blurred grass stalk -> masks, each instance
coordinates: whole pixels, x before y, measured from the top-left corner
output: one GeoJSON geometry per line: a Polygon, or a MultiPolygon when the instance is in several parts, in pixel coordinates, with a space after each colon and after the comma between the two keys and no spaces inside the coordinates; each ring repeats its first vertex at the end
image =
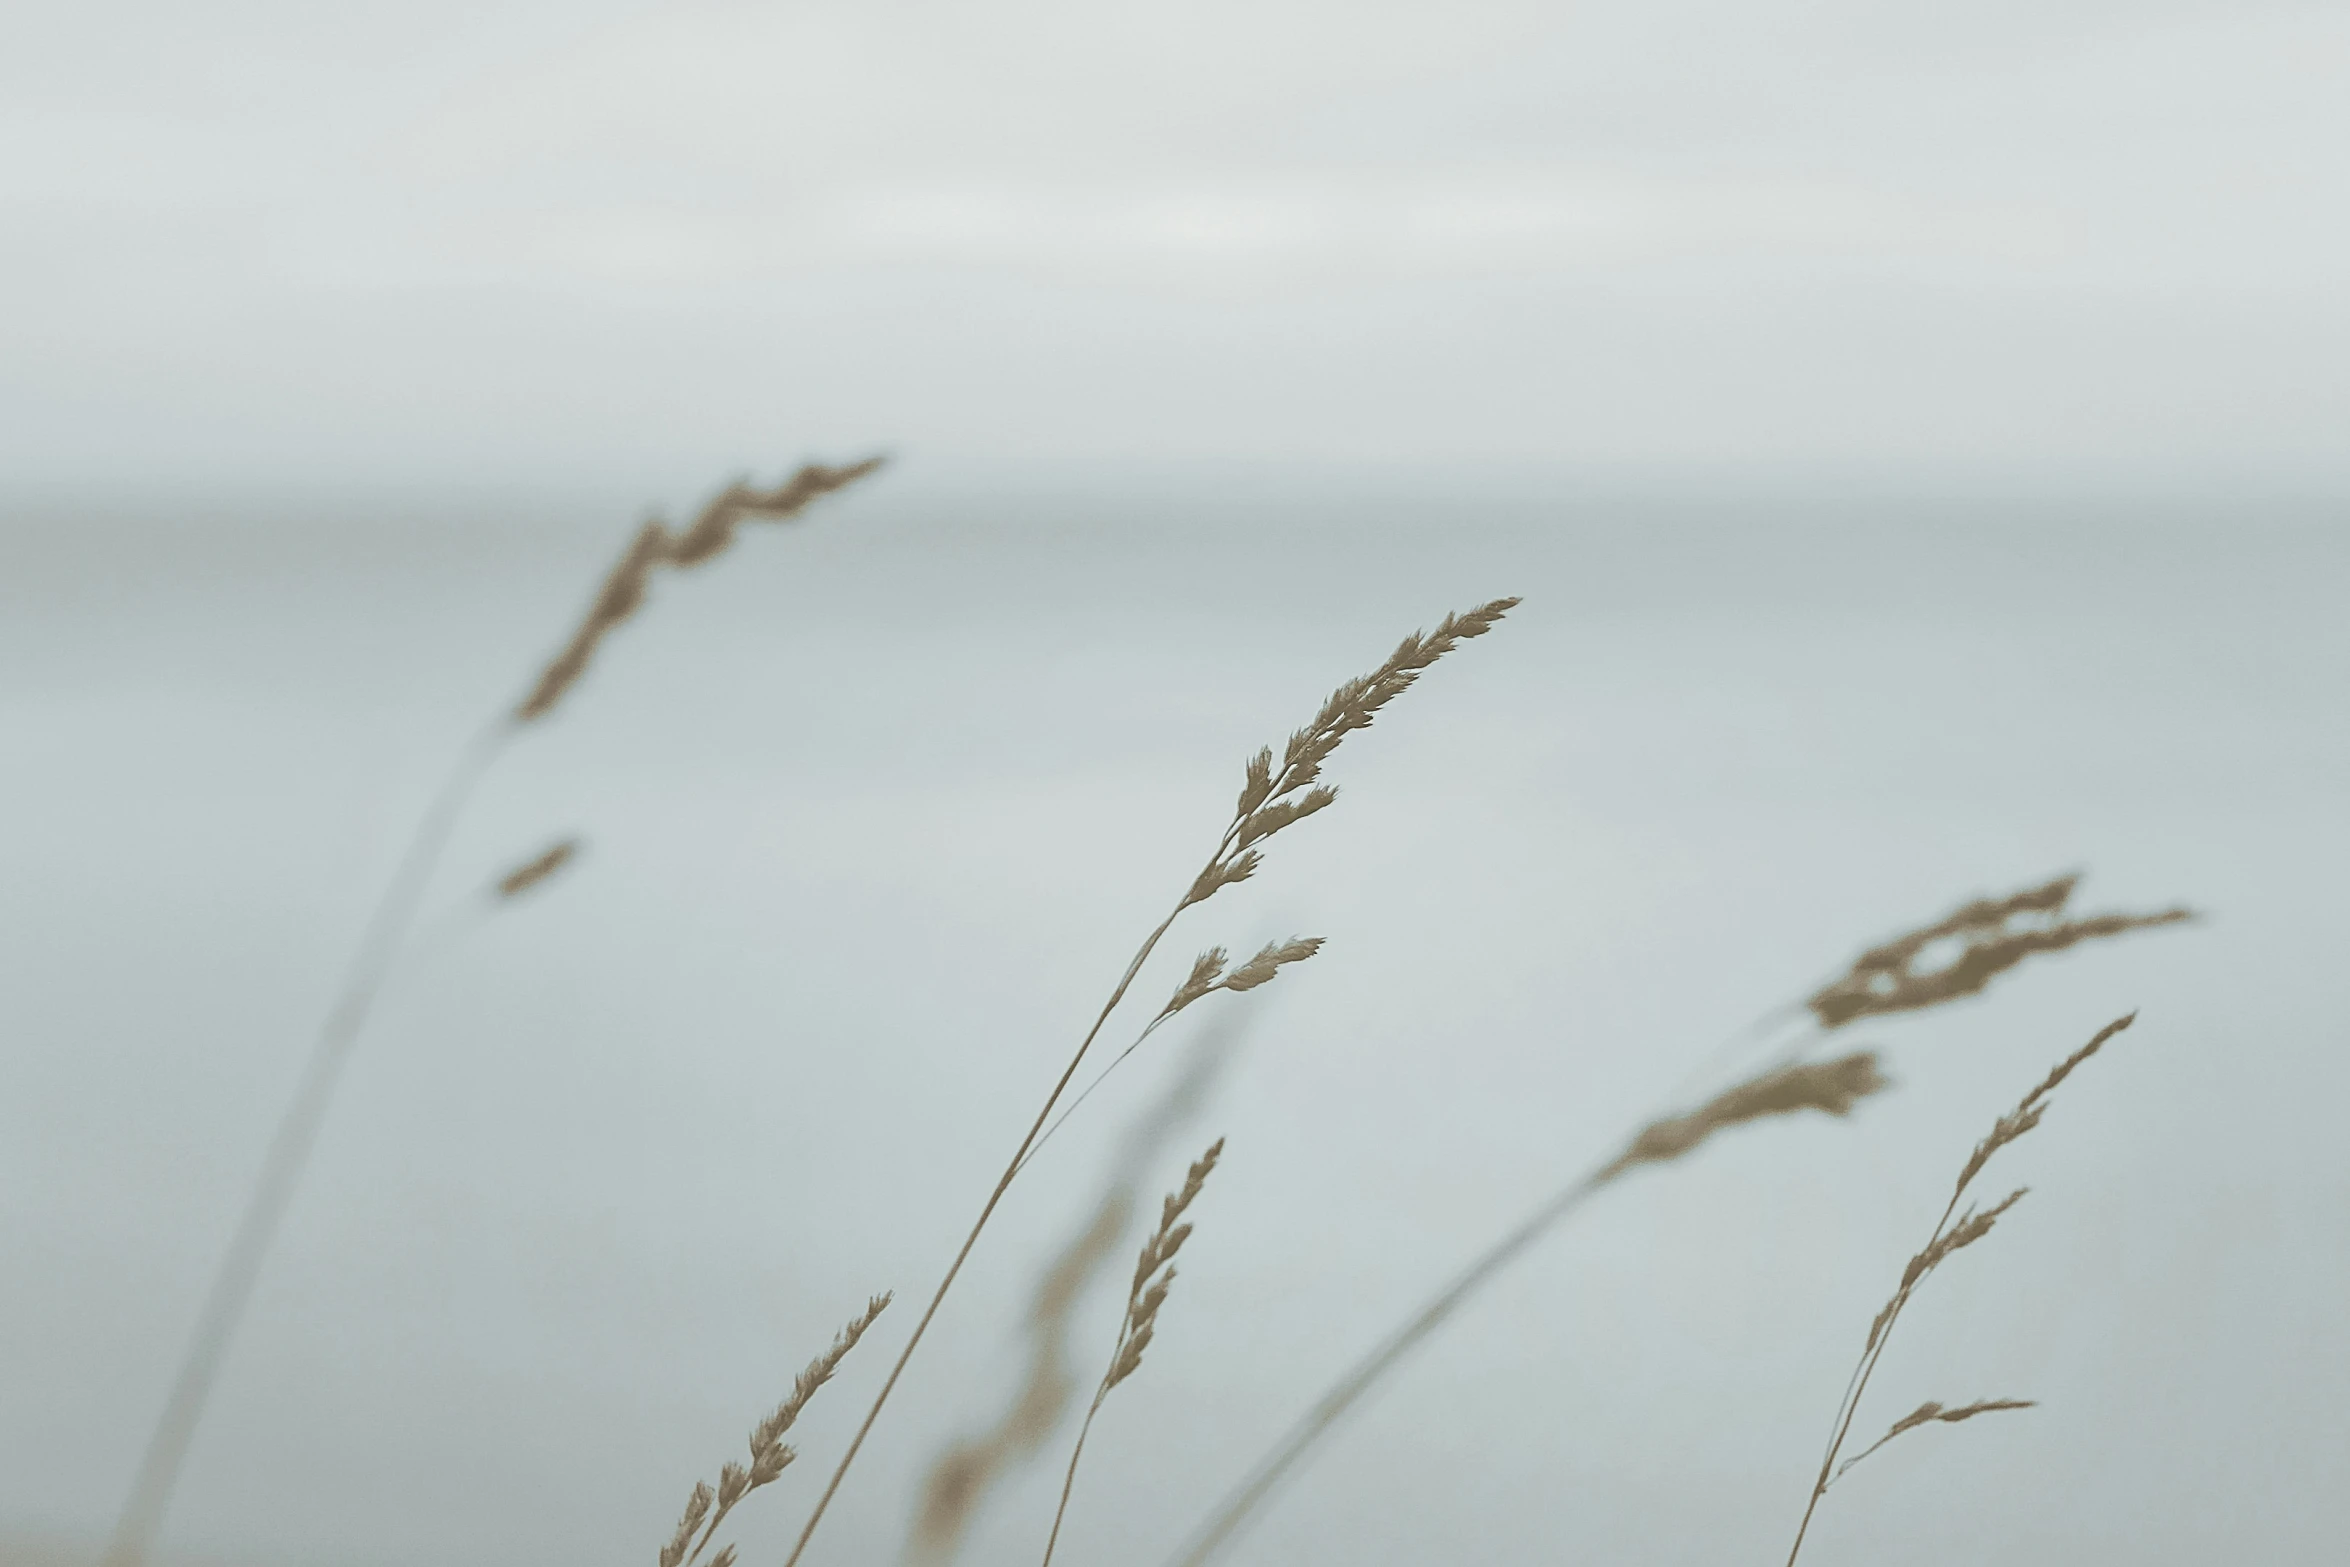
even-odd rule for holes
{"type": "Polygon", "coordinates": [[[1868,949],[1802,1003],[1814,1021],[1814,1034],[1797,1040],[1771,1067],[1719,1093],[1691,1112],[1659,1118],[1640,1130],[1615,1157],[1551,1195],[1453,1277],[1401,1325],[1343,1372],[1259,1459],[1169,1561],[1169,1567],[1204,1567],[1228,1549],[1330,1431],[1471,1296],[1599,1192],[1636,1167],[1679,1159],[1727,1127],[1812,1108],[1839,1117],[1886,1086],[1873,1050],[1806,1065],[1799,1058],[1812,1043],[1863,1019],[1918,1012],[1982,993],[1996,979],[2034,956],[2196,918],[2193,911],[2180,906],[2147,914],[2067,915],[2067,907],[2081,877],[2074,872],[2000,898],[1973,899],[1945,916],[1868,949]]]}
{"type": "MultiPolygon", "coordinates": [[[[269,1145],[235,1230],[218,1265],[105,1553],[105,1567],[144,1567],[214,1386],[313,1149],[345,1067],[411,929],[453,830],[487,771],[525,727],[550,714],[582,677],[605,637],[641,607],[655,568],[681,569],[704,563],[730,547],[742,521],[789,521],[814,501],[877,471],[884,459],[874,456],[839,468],[811,463],[769,491],[738,480],[725,488],[680,532],[655,519],[644,522],[569,639],[514,708],[492,720],[464,746],[400,858],[368,921],[269,1145]]],[[[558,870],[571,857],[558,847],[505,877],[501,892],[512,897],[558,870]]]]}

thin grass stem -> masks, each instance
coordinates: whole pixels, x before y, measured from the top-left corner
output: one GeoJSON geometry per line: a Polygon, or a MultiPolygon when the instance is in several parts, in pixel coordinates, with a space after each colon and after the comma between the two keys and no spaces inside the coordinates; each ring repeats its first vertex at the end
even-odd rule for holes
{"type": "MultiPolygon", "coordinates": [[[[1910,1293],[1905,1287],[1891,1304],[1884,1323],[1848,1378],[1847,1390],[1832,1426],[1831,1436],[1821,1467],[1792,1543],[1786,1567],[1794,1567],[1819,1504],[1833,1480],[1833,1472],[1872,1376],[1895,1330],[1910,1293]]],[[[1958,1197],[1955,1193],[1934,1228],[1929,1244],[1940,1238],[1957,1207],[1958,1197]]]]}
{"type": "Polygon", "coordinates": [[[1229,1547],[1322,1437],[1403,1359],[1451,1316],[1458,1306],[1589,1198],[1607,1180],[1606,1168],[1596,1170],[1546,1200],[1444,1286],[1412,1318],[1350,1367],[1221,1501],[1215,1513],[1169,1561],[1169,1567],[1202,1567],[1229,1547]]]}
{"type": "MultiPolygon", "coordinates": [[[[1046,1130],[1056,1108],[1113,1013],[1161,940],[1184,911],[1252,875],[1262,859],[1262,846],[1285,828],[1325,808],[1336,799],[1336,789],[1317,783],[1322,767],[1350,732],[1371,726],[1376,714],[1416,682],[1420,674],[1464,640],[1484,635],[1520,601],[1505,597],[1445,618],[1433,634],[1413,633],[1370,675],[1346,682],[1333,692],[1308,726],[1290,735],[1277,768],[1269,746],[1246,764],[1243,790],[1213,852],[1174,907],[1145,939],[1055,1082],[1004,1169],[834,1471],[783,1566],[796,1567],[910,1360],[996,1209],[1046,1130]]],[[[1243,990],[1268,982],[1282,965],[1310,957],[1321,945],[1319,938],[1272,945],[1227,974],[1222,948],[1203,954],[1183,988],[1162,1008],[1142,1034],[1214,989],[1243,990]]]]}
{"type": "Polygon", "coordinates": [[[465,746],[421,821],[365,928],[333,1005],[316,1034],[295,1091],[281,1116],[240,1220],[213,1279],[103,1559],[104,1567],[141,1567],[151,1551],[206,1406],[313,1149],[348,1060],[409,930],[452,831],[484,774],[518,729],[515,721],[501,715],[465,746]]]}
{"type": "MultiPolygon", "coordinates": [[[[1011,1157],[816,1502],[784,1565],[794,1567],[802,1555],[905,1369],[979,1239],[1097,1037],[1164,935],[1187,905],[1179,905],[1146,938],[1048,1094],[1043,1105],[1011,1157]]],[[[1207,864],[1210,870],[1220,861],[1234,834],[1229,829],[1207,864]]]]}
{"type": "Polygon", "coordinates": [[[1074,1481],[1091,1427],[1103,1401],[1103,1393],[1097,1392],[1083,1421],[1069,1461],[1040,1567],[1050,1566],[1072,1494],[1074,1481]]]}

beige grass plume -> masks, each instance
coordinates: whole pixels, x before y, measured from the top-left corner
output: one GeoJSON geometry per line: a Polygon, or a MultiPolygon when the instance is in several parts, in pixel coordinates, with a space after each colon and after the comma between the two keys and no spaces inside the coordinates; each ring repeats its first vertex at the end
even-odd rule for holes
{"type": "MultiPolygon", "coordinates": [[[[659,1552],[658,1567],[694,1567],[724,1519],[744,1498],[776,1480],[796,1457],[796,1450],[782,1441],[814,1395],[834,1374],[843,1360],[891,1302],[892,1296],[886,1293],[870,1298],[864,1311],[841,1329],[828,1349],[809,1363],[795,1379],[792,1390],[776,1408],[753,1428],[748,1439],[748,1463],[726,1462],[715,1487],[698,1481],[671,1538],[659,1552]]],[[[736,1553],[730,1544],[711,1558],[710,1567],[729,1567],[736,1553]]]]}
{"type": "MultiPolygon", "coordinates": [[[[812,464],[772,491],[759,491],[739,482],[721,493],[681,534],[648,522],[613,569],[583,623],[518,706],[497,716],[466,743],[427,809],[371,914],[267,1149],[240,1218],[217,1267],[109,1543],[104,1567],[141,1567],[150,1552],[219,1372],[307,1162],[352,1050],[407,938],[442,854],[481,779],[525,724],[547,713],[578,680],[604,635],[639,606],[653,565],[691,566],[722,551],[745,518],[793,516],[814,499],[876,470],[880,458],[836,468],[812,464]]],[[[570,856],[551,852],[546,864],[520,867],[500,885],[506,899],[560,869],[570,856]]]]}
{"type": "Polygon", "coordinates": [[[1831,1436],[1786,1561],[1795,1564],[1820,1501],[1846,1472],[1892,1440],[1928,1424],[1961,1422],[1981,1414],[2033,1407],[2032,1401],[2000,1398],[1981,1400],[1952,1408],[1931,1400],[1894,1423],[1882,1437],[1854,1457],[1839,1462],[1862,1401],[1902,1313],[1921,1285],[1950,1257],[1990,1235],[1998,1220],[2027,1194],[2021,1187],[1985,1207],[1959,1205],[1995,1153],[2037,1128],[2043,1118],[2049,1095],[2103,1046],[2135,1021],[2135,1012],[2112,1021],[2057,1065],[1978,1143],[1963,1166],[1945,1207],[1924,1245],[1907,1262],[1894,1292],[1872,1321],[1833,1423],[1831,1436]]]}
{"type": "Polygon", "coordinates": [[[1176,1276],[1174,1261],[1194,1228],[1183,1218],[1220,1159],[1225,1140],[1219,1137],[1189,1169],[1181,1188],[1164,1199],[1159,1225],[1140,1250],[1113,1354],[1082,1423],[1074,1444],[1041,1566],[1050,1567],[1090,1428],[1110,1392],[1138,1370],[1155,1333],[1156,1322],[1176,1276]]]}
{"type": "Polygon", "coordinates": [[[1325,943],[1324,938],[1291,938],[1284,942],[1269,942],[1239,967],[1227,971],[1228,954],[1223,947],[1210,948],[1195,959],[1193,967],[1164,1006],[1112,1060],[1068,1104],[1033,1142],[1020,1164],[1023,1169],[1068,1119],[1078,1111],[1097,1089],[1161,1027],[1203,998],[1221,992],[1244,993],[1271,982],[1283,967],[1314,957],[1325,943]]]}
{"type": "Polygon", "coordinates": [[[1842,1118],[1858,1101],[1887,1087],[1874,1051],[1861,1051],[1818,1063],[1783,1065],[1729,1088],[1689,1113],[1661,1118],[1642,1129],[1616,1158],[1591,1178],[1595,1188],[1642,1164],[1667,1162],[1687,1154],[1720,1130],[1755,1120],[1810,1109],[1842,1118]]]}
{"type": "Polygon", "coordinates": [[[582,847],[582,840],[574,836],[557,841],[529,860],[517,865],[501,877],[494,886],[499,900],[511,900],[537,887],[566,869],[576,858],[582,847]]]}
{"type": "Polygon", "coordinates": [[[2082,878],[2075,872],[1998,897],[1978,897],[1935,919],[1883,940],[1860,954],[1843,971],[1807,997],[1769,1011],[1729,1037],[1684,1081],[1683,1092],[1717,1078],[1749,1045],[1776,1037],[1780,1042],[1773,1058],[1781,1063],[1800,1060],[1842,1028],[1863,1020],[1901,1016],[1984,993],[1996,980],[2034,958],[2136,932],[2200,919],[2198,912],[2178,906],[2154,912],[2069,916],[2065,911],[2082,878]],[[1791,1033],[1781,1032],[1796,1018],[1805,1025],[1791,1033]]]}
{"type": "MultiPolygon", "coordinates": [[[[1349,734],[1371,725],[1376,715],[1459,643],[1488,633],[1519,600],[1505,597],[1444,618],[1434,632],[1408,635],[1375,671],[1337,687],[1308,725],[1289,736],[1277,767],[1269,747],[1248,762],[1232,816],[1208,859],[1168,915],[1145,938],[1052,1086],[991,1191],[786,1559],[784,1567],[795,1567],[905,1368],[1011,1183],[1017,1177],[1101,1033],[1164,936],[1183,913],[1255,873],[1269,840],[1335,801],[1336,790],[1319,782],[1322,768],[1349,734]]],[[[1211,990],[1234,988],[1220,972],[1221,958],[1210,953],[1194,966],[1192,975],[1142,1031],[1147,1034],[1211,990]],[[1203,983],[1203,968],[1211,957],[1218,973],[1203,983]]],[[[1277,944],[1235,971],[1251,985],[1264,983],[1286,964],[1311,956],[1319,940],[1277,944]]]]}
{"type": "Polygon", "coordinates": [[[1893,1424],[1885,1434],[1861,1453],[1840,1463],[1836,1471],[1837,1478],[1895,1438],[1929,1423],[1960,1423],[1986,1413],[2034,1408],[2037,1401],[1996,1398],[1978,1400],[1956,1407],[1947,1407],[1937,1401],[1929,1400],[1893,1424]]]}
{"type": "Polygon", "coordinates": [[[1823,1029],[1833,1030],[1864,1018],[1922,1009],[1983,991],[1992,980],[2034,955],[2062,951],[2080,943],[2194,919],[2195,912],[2182,906],[2146,914],[2109,913],[2075,918],[2066,916],[2065,908],[2080,879],[2076,872],[1998,899],[1975,899],[1937,921],[1861,953],[1846,972],[1807,999],[1806,1005],[1823,1029]],[[1921,961],[1954,945],[1957,950],[1944,961],[1921,966],[1921,961]]]}
{"type": "Polygon", "coordinates": [[[878,470],[886,459],[876,456],[842,466],[809,464],[772,489],[760,490],[739,479],[723,490],[680,532],[655,519],[645,522],[609,573],[575,633],[542,672],[513,714],[517,722],[530,722],[550,712],[583,675],[605,635],[634,614],[644,601],[651,573],[656,567],[687,568],[707,562],[731,546],[741,521],[784,521],[798,516],[809,504],[878,470]]]}
{"type": "MultiPolygon", "coordinates": [[[[1805,1108],[1839,1116],[1886,1085],[1874,1051],[1861,1051],[1810,1064],[1799,1061],[1800,1047],[1777,1064],[1723,1091],[1688,1113],[1662,1117],[1637,1132],[1612,1160],[1549,1197],[1435,1294],[1418,1312],[1338,1378],[1261,1458],[1170,1561],[1172,1567],[1201,1567],[1227,1548],[1313,1448],[1366,1393],[1493,1276],[1602,1188],[1636,1167],[1680,1158],[1724,1128],[1805,1108]]],[[[2079,878],[2068,875],[1999,899],[1975,899],[1947,916],[1871,947],[1842,975],[1804,1002],[1823,1033],[1865,1017],[1919,1011],[1977,993],[2036,953],[2197,917],[2184,907],[2143,915],[2111,914],[2069,919],[2063,913],[2079,878]],[[1953,943],[1960,950],[1939,966],[1926,961],[1953,943]]],[[[1996,1211],[1971,1216],[1971,1222],[1987,1227],[1996,1211]]]]}

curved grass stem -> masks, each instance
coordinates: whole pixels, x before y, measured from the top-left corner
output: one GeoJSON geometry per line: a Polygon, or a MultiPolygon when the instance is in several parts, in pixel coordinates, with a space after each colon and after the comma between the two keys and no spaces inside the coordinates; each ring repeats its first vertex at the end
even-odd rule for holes
{"type": "Polygon", "coordinates": [[[362,934],[332,1007],[314,1038],[296,1089],[282,1114],[229,1245],[224,1251],[103,1559],[104,1567],[141,1567],[150,1552],[213,1389],[313,1149],[345,1067],[416,916],[428,884],[457,822],[483,776],[516,731],[515,721],[502,715],[465,746],[421,821],[362,934]]]}

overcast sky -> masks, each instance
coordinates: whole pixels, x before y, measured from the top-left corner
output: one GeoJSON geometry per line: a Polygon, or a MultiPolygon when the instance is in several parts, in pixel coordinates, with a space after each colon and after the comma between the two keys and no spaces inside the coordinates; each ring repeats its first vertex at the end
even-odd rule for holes
{"type": "Polygon", "coordinates": [[[2339,487],[2350,358],[2350,7],[2293,0],[1777,0],[1114,3],[1049,0],[639,4],[618,0],[131,4],[16,6],[0,29],[0,458],[15,482],[500,480],[703,471],[883,442],[949,466],[1211,459],[2080,475],[2339,487]]]}

